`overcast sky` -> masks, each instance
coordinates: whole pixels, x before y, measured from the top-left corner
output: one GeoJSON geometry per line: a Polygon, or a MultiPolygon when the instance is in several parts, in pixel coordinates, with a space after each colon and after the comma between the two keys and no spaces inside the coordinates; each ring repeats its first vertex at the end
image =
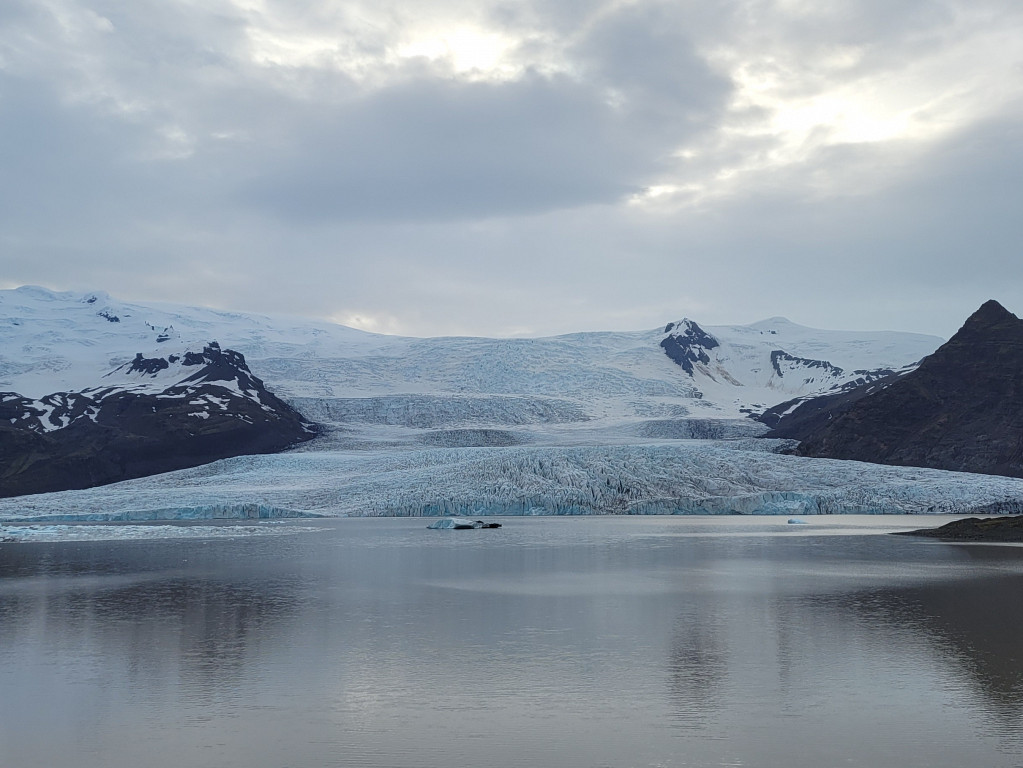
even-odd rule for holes
{"type": "Polygon", "coordinates": [[[777,314],[816,327],[911,330],[949,336],[983,300],[994,298],[1023,315],[1023,3],[1015,0],[700,0],[605,2],[601,0],[404,0],[3,0],[0,4],[0,289],[33,283],[64,290],[104,290],[121,299],[171,301],[250,311],[312,315],[371,330],[414,335],[509,335],[651,328],[686,315],[706,324],[747,323],[777,314]]]}

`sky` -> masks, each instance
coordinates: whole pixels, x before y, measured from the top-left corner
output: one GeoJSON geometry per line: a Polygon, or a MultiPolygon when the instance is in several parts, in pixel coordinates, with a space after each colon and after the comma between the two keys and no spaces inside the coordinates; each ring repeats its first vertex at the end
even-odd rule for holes
{"type": "Polygon", "coordinates": [[[507,336],[653,328],[687,316],[707,325],[746,323],[777,315],[820,328],[904,330],[950,336],[979,304],[992,297],[1023,314],[1023,8],[1019,0],[435,0],[431,2],[292,0],[5,0],[0,5],[0,289],[33,283],[59,290],[103,290],[125,301],[165,301],[245,311],[320,317],[371,331],[421,336],[457,334],[507,336]]]}

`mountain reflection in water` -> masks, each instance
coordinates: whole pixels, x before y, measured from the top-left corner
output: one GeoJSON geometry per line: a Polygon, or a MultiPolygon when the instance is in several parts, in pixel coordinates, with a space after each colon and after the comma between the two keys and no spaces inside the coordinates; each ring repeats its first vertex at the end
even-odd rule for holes
{"type": "Polygon", "coordinates": [[[993,734],[1023,744],[1023,617],[1016,608],[1023,590],[1023,580],[1018,576],[994,577],[960,583],[951,588],[947,585],[927,585],[896,591],[874,593],[869,600],[862,600],[856,606],[868,619],[893,625],[913,626],[929,640],[931,653],[936,657],[945,659],[961,673],[960,677],[977,693],[979,707],[988,715],[982,721],[993,734]]]}
{"type": "Polygon", "coordinates": [[[792,531],[767,520],[591,519],[510,520],[495,538],[426,531],[422,520],[326,520],[312,533],[232,539],[0,545],[0,765],[22,768],[210,765],[259,768],[288,765],[440,766],[745,766],[1010,766],[1023,762],[1023,625],[1012,609],[1023,585],[1023,549],[947,545],[879,535],[822,535],[822,531],[792,531]]]}

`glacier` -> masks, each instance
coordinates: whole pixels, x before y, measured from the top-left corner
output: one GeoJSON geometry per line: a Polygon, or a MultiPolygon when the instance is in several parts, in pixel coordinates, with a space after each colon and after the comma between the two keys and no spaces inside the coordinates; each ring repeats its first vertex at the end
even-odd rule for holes
{"type": "MultiPolygon", "coordinates": [[[[783,515],[787,517],[828,514],[985,514],[1023,512],[1023,481],[1008,478],[797,457],[783,453],[792,443],[759,438],[766,428],[748,416],[779,403],[854,381],[883,368],[904,370],[937,348],[942,339],[917,334],[815,330],[776,317],[746,326],[700,326],[688,319],[649,331],[580,333],[539,339],[426,338],[384,336],[304,318],[277,318],[184,306],[128,304],[103,293],[57,293],[39,287],[0,291],[0,317],[7,338],[0,354],[0,387],[32,397],[96,386],[113,367],[130,372],[133,359],[155,359],[211,339],[242,354],[270,389],[320,427],[318,437],[283,454],[234,457],[198,467],[82,490],[0,499],[0,521],[44,524],[75,521],[260,520],[322,516],[648,515],[652,514],[783,515]],[[686,347],[688,372],[667,354],[662,343],[670,337],[686,347]]],[[[136,376],[131,386],[149,386],[149,378],[136,376]]]]}
{"type": "Polygon", "coordinates": [[[739,440],[702,440],[642,445],[534,446],[328,451],[299,451],[283,454],[235,457],[199,467],[89,489],[0,499],[0,521],[183,519],[235,514],[242,519],[299,516],[409,516],[414,517],[608,514],[629,515],[672,514],[783,515],[787,517],[826,514],[998,514],[1023,512],[1023,479],[790,456],[772,452],[772,442],[750,438],[739,440]]]}

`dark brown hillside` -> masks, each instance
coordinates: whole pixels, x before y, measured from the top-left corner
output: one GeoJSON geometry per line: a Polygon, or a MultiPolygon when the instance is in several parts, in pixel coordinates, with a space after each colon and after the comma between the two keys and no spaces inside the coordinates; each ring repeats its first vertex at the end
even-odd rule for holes
{"type": "Polygon", "coordinates": [[[970,317],[956,335],[921,363],[918,369],[854,403],[846,410],[804,437],[797,451],[802,455],[1023,477],[1023,321],[992,300],[987,302],[970,317]]]}
{"type": "MultiPolygon", "coordinates": [[[[212,343],[200,353],[189,353],[184,363],[188,377],[157,392],[137,392],[116,385],[82,392],[57,393],[36,401],[11,393],[0,393],[0,497],[85,488],[195,466],[232,456],[278,452],[314,436],[316,430],[296,411],[264,388],[263,382],[252,374],[241,355],[212,343]]],[[[129,372],[157,375],[171,364],[163,358],[145,359],[140,355],[126,367],[129,372]]]]}

